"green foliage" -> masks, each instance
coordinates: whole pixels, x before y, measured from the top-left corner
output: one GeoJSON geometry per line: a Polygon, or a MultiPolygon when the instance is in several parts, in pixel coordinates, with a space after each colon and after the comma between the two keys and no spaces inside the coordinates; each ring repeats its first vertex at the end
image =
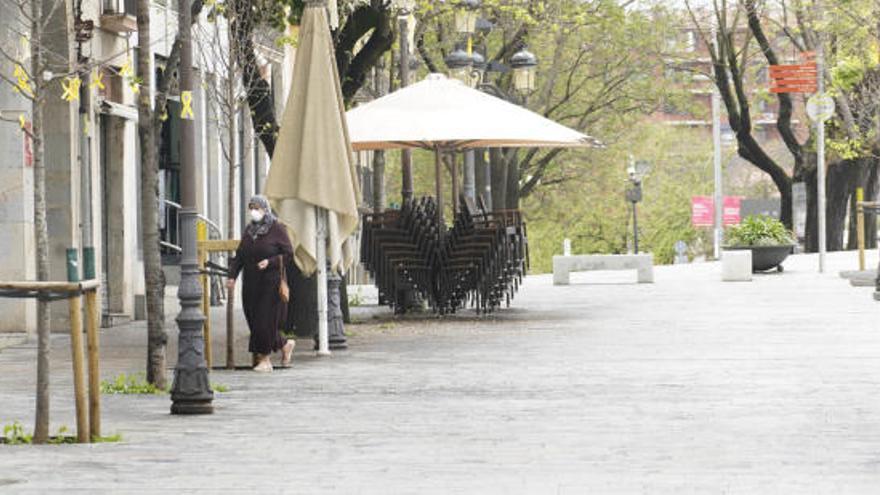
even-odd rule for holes
{"type": "Polygon", "coordinates": [[[103,436],[99,437],[93,436],[92,439],[92,443],[119,443],[124,439],[120,433],[117,433],[109,436],[103,436]]]}
{"type": "Polygon", "coordinates": [[[4,443],[11,445],[28,444],[32,443],[32,435],[25,432],[20,422],[16,421],[14,423],[5,425],[3,429],[3,437],[4,443]]]}
{"type": "Polygon", "coordinates": [[[616,254],[626,253],[632,244],[632,209],[623,197],[628,184],[624,170],[630,156],[652,163],[651,172],[643,182],[643,201],[638,205],[640,240],[640,251],[653,252],[656,263],[671,263],[674,258],[674,243],[680,239],[689,244],[693,255],[703,255],[705,233],[690,224],[690,199],[692,195],[708,194],[712,189],[711,139],[705,132],[656,124],[645,124],[619,132],[620,140],[604,149],[578,152],[559,159],[563,172],[574,177],[570,182],[544,187],[522,204],[528,224],[532,273],[545,273],[552,270],[552,256],[561,253],[563,239],[571,238],[573,252],[577,254],[605,253],[616,254]]]}
{"type": "Polygon", "coordinates": [[[728,227],[725,231],[725,245],[730,246],[759,246],[790,245],[796,242],[792,233],[778,220],[768,216],[747,216],[740,224],[728,227]]]}
{"type": "MultiPolygon", "coordinates": [[[[138,373],[131,375],[127,375],[123,373],[112,380],[105,380],[101,382],[101,393],[106,394],[139,395],[160,395],[170,392],[170,386],[163,390],[146,381],[144,373],[138,373]]],[[[223,393],[232,390],[227,384],[211,383],[211,387],[213,391],[223,393]]]]}
{"type": "Polygon", "coordinates": [[[348,294],[348,303],[350,307],[356,307],[364,305],[364,297],[359,290],[348,294]]]}
{"type": "MultiPolygon", "coordinates": [[[[29,445],[33,443],[33,435],[26,432],[20,422],[16,421],[3,427],[3,435],[0,439],[0,443],[8,445],[29,445]]],[[[57,433],[49,438],[47,443],[51,445],[74,444],[78,442],[76,436],[68,435],[69,427],[63,425],[58,428],[57,433]]],[[[110,436],[92,437],[92,443],[116,443],[122,441],[122,435],[118,433],[110,436]]]]}
{"type": "Polygon", "coordinates": [[[863,78],[867,69],[864,60],[857,57],[850,56],[848,57],[842,57],[832,69],[832,78],[833,86],[838,89],[844,91],[851,91],[863,78]]]}
{"type": "Polygon", "coordinates": [[[144,373],[138,373],[131,375],[127,375],[123,373],[119,375],[111,381],[105,380],[101,381],[101,392],[104,394],[137,394],[156,395],[168,392],[158,388],[154,385],[146,381],[144,373]]]}

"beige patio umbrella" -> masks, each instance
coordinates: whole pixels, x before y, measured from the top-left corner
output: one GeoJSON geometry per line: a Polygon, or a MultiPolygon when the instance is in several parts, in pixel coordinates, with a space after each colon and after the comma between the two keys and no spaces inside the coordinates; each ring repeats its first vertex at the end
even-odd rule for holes
{"type": "Polygon", "coordinates": [[[291,84],[291,90],[281,123],[279,134],[264,192],[278,216],[288,227],[294,249],[295,262],[306,276],[318,271],[319,353],[326,353],[326,256],[332,269],[342,273],[355,260],[350,238],[360,220],[357,209],[360,194],[346,125],[342,95],[328,21],[326,0],[307,0],[299,33],[299,40],[291,84]]]}
{"type": "MultiPolygon", "coordinates": [[[[529,110],[465,85],[459,81],[440,74],[430,74],[424,80],[352,109],[347,114],[352,146],[356,151],[407,148],[421,148],[435,151],[436,194],[439,207],[438,216],[442,222],[442,207],[441,154],[462,149],[504,147],[518,148],[541,147],[589,147],[599,143],[594,138],[557,123],[529,110]]],[[[453,179],[453,197],[456,197],[457,181],[453,179]]]]}
{"type": "Polygon", "coordinates": [[[593,145],[596,141],[589,136],[564,126],[522,107],[465,85],[457,80],[448,78],[441,74],[431,74],[424,80],[352,109],[347,114],[352,146],[356,151],[400,148],[455,149],[503,147],[580,147],[593,145]]]}

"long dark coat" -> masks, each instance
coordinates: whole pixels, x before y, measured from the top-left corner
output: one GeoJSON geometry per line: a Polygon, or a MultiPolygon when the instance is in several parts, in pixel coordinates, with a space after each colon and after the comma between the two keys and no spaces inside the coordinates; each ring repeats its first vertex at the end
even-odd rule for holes
{"type": "Polygon", "coordinates": [[[276,220],[266,233],[254,239],[248,232],[244,234],[235,256],[230,263],[230,278],[235,278],[243,271],[242,302],[245,314],[251,333],[249,345],[249,352],[267,355],[279,350],[285,346],[287,341],[280,332],[284,324],[287,312],[287,305],[278,294],[281,277],[280,254],[285,267],[292,260],[292,247],[285,226],[276,220]],[[267,268],[259,271],[257,264],[264,259],[270,260],[267,268]]]}

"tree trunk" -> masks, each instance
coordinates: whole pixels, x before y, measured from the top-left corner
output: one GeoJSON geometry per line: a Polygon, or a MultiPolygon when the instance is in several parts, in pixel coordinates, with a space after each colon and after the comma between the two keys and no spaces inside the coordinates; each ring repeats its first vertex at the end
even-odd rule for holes
{"type": "Polygon", "coordinates": [[[492,210],[502,210],[506,208],[507,178],[508,167],[504,159],[504,154],[502,150],[494,147],[490,152],[491,182],[492,210]]]}
{"type": "Polygon", "coordinates": [[[844,246],[843,234],[846,223],[846,217],[851,197],[854,197],[854,192],[859,180],[861,164],[858,160],[851,161],[847,160],[833,164],[828,168],[826,208],[827,216],[827,251],[841,251],[844,246]]]}
{"type": "Polygon", "coordinates": [[[506,209],[514,210],[519,208],[520,176],[518,149],[510,149],[504,154],[507,165],[507,176],[506,209]]]}
{"type": "Polygon", "coordinates": [[[858,237],[857,215],[858,211],[857,196],[854,194],[849,197],[848,206],[848,221],[847,238],[845,244],[847,250],[853,250],[858,248],[857,235],[858,237]]]}
{"type": "Polygon", "coordinates": [[[334,35],[334,47],[336,60],[344,102],[348,105],[367,79],[367,75],[387,51],[391,49],[395,38],[392,20],[394,19],[393,11],[388,2],[373,2],[360,3],[348,17],[344,25],[334,35]],[[355,48],[361,46],[356,55],[355,48]],[[366,42],[362,42],[367,34],[366,42]]]}
{"type": "Polygon", "coordinates": [[[476,188],[476,196],[478,199],[481,197],[489,210],[491,210],[491,183],[490,170],[485,158],[485,149],[476,149],[474,155],[475,180],[476,188]]]}
{"type": "MultiPolygon", "coordinates": [[[[32,124],[34,167],[34,214],[36,249],[36,271],[38,281],[47,281],[49,277],[49,248],[47,219],[43,124],[43,113],[45,82],[34,77],[34,99],[32,103],[32,124]]],[[[48,441],[49,427],[50,399],[49,393],[50,377],[50,314],[48,302],[38,300],[37,309],[37,324],[38,346],[35,424],[33,441],[36,445],[48,441]]],[[[31,40],[31,74],[40,74],[44,66],[43,52],[41,48],[43,15],[42,2],[38,0],[31,0],[31,40]]]]}
{"type": "MultiPolygon", "coordinates": [[[[857,181],[854,187],[853,192],[859,187],[863,188],[865,201],[871,201],[873,200],[876,189],[871,187],[871,179],[876,170],[875,160],[868,158],[861,160],[857,181]]],[[[856,194],[851,194],[849,202],[849,224],[847,244],[847,249],[854,250],[858,248],[857,215],[858,208],[856,194]]],[[[865,226],[864,230],[866,247],[871,243],[870,232],[876,230],[876,226],[872,227],[871,219],[874,215],[865,213],[865,226]]]]}
{"type": "MultiPolygon", "coordinates": [[[[869,166],[869,170],[868,179],[865,185],[865,197],[867,201],[877,201],[878,195],[878,187],[880,187],[880,183],[878,183],[878,164],[876,159],[871,159],[869,166]]],[[[865,215],[866,232],[865,239],[866,249],[873,249],[877,248],[877,227],[876,214],[870,213],[865,215]]]]}
{"type": "MultiPolygon", "coordinates": [[[[737,132],[738,154],[761,170],[768,174],[779,192],[781,202],[780,221],[789,229],[793,228],[792,206],[791,202],[792,196],[792,179],[785,170],[778,166],[768,154],[761,147],[751,134],[751,129],[744,129],[737,132]]],[[[803,168],[796,165],[796,169],[803,168]]],[[[809,223],[807,229],[809,230],[809,223]]]]}
{"type": "MultiPolygon", "coordinates": [[[[147,314],[148,342],[146,380],[160,389],[166,388],[166,352],[167,334],[165,328],[165,317],[164,298],[165,280],[161,261],[159,227],[159,182],[158,145],[155,128],[153,124],[154,112],[149,91],[145,87],[138,95],[138,131],[141,153],[141,218],[147,314]]],[[[139,76],[143,81],[149,81],[151,72],[150,65],[151,44],[150,31],[150,0],[137,0],[138,51],[144,56],[138,57],[137,68],[139,76]]]]}
{"type": "Polygon", "coordinates": [[[385,151],[378,150],[373,153],[373,166],[372,181],[373,189],[372,205],[375,213],[380,213],[384,211],[386,203],[385,174],[385,151]]]}
{"type": "MultiPolygon", "coordinates": [[[[229,46],[229,57],[227,63],[227,76],[225,81],[226,101],[220,105],[227,116],[226,121],[228,136],[225,156],[227,167],[226,234],[227,239],[235,239],[236,210],[235,205],[236,161],[237,154],[236,139],[237,106],[235,95],[235,89],[237,82],[235,67],[237,63],[237,47],[236,38],[232,34],[231,30],[227,30],[229,46]]],[[[234,336],[235,306],[235,288],[227,289],[226,314],[227,347],[226,362],[226,368],[235,369],[234,336]]],[[[236,252],[230,250],[227,254],[227,259],[231,260],[236,252]]],[[[240,207],[245,208],[247,204],[240,207]]],[[[227,261],[227,266],[231,263],[227,261]]]]}

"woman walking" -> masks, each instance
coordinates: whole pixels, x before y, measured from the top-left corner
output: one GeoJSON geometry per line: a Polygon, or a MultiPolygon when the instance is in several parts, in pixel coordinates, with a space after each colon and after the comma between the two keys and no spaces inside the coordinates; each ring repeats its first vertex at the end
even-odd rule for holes
{"type": "Polygon", "coordinates": [[[247,227],[234,257],[230,263],[228,288],[233,291],[237,275],[243,271],[242,303],[250,331],[249,351],[255,355],[254,371],[272,371],[270,356],[273,352],[282,351],[282,366],[290,365],[295,344],[294,340],[288,340],[280,333],[287,311],[287,305],[280,293],[282,274],[292,257],[292,247],[285,227],[272,213],[268,200],[262,195],[253,196],[248,205],[251,221],[247,227]]]}

